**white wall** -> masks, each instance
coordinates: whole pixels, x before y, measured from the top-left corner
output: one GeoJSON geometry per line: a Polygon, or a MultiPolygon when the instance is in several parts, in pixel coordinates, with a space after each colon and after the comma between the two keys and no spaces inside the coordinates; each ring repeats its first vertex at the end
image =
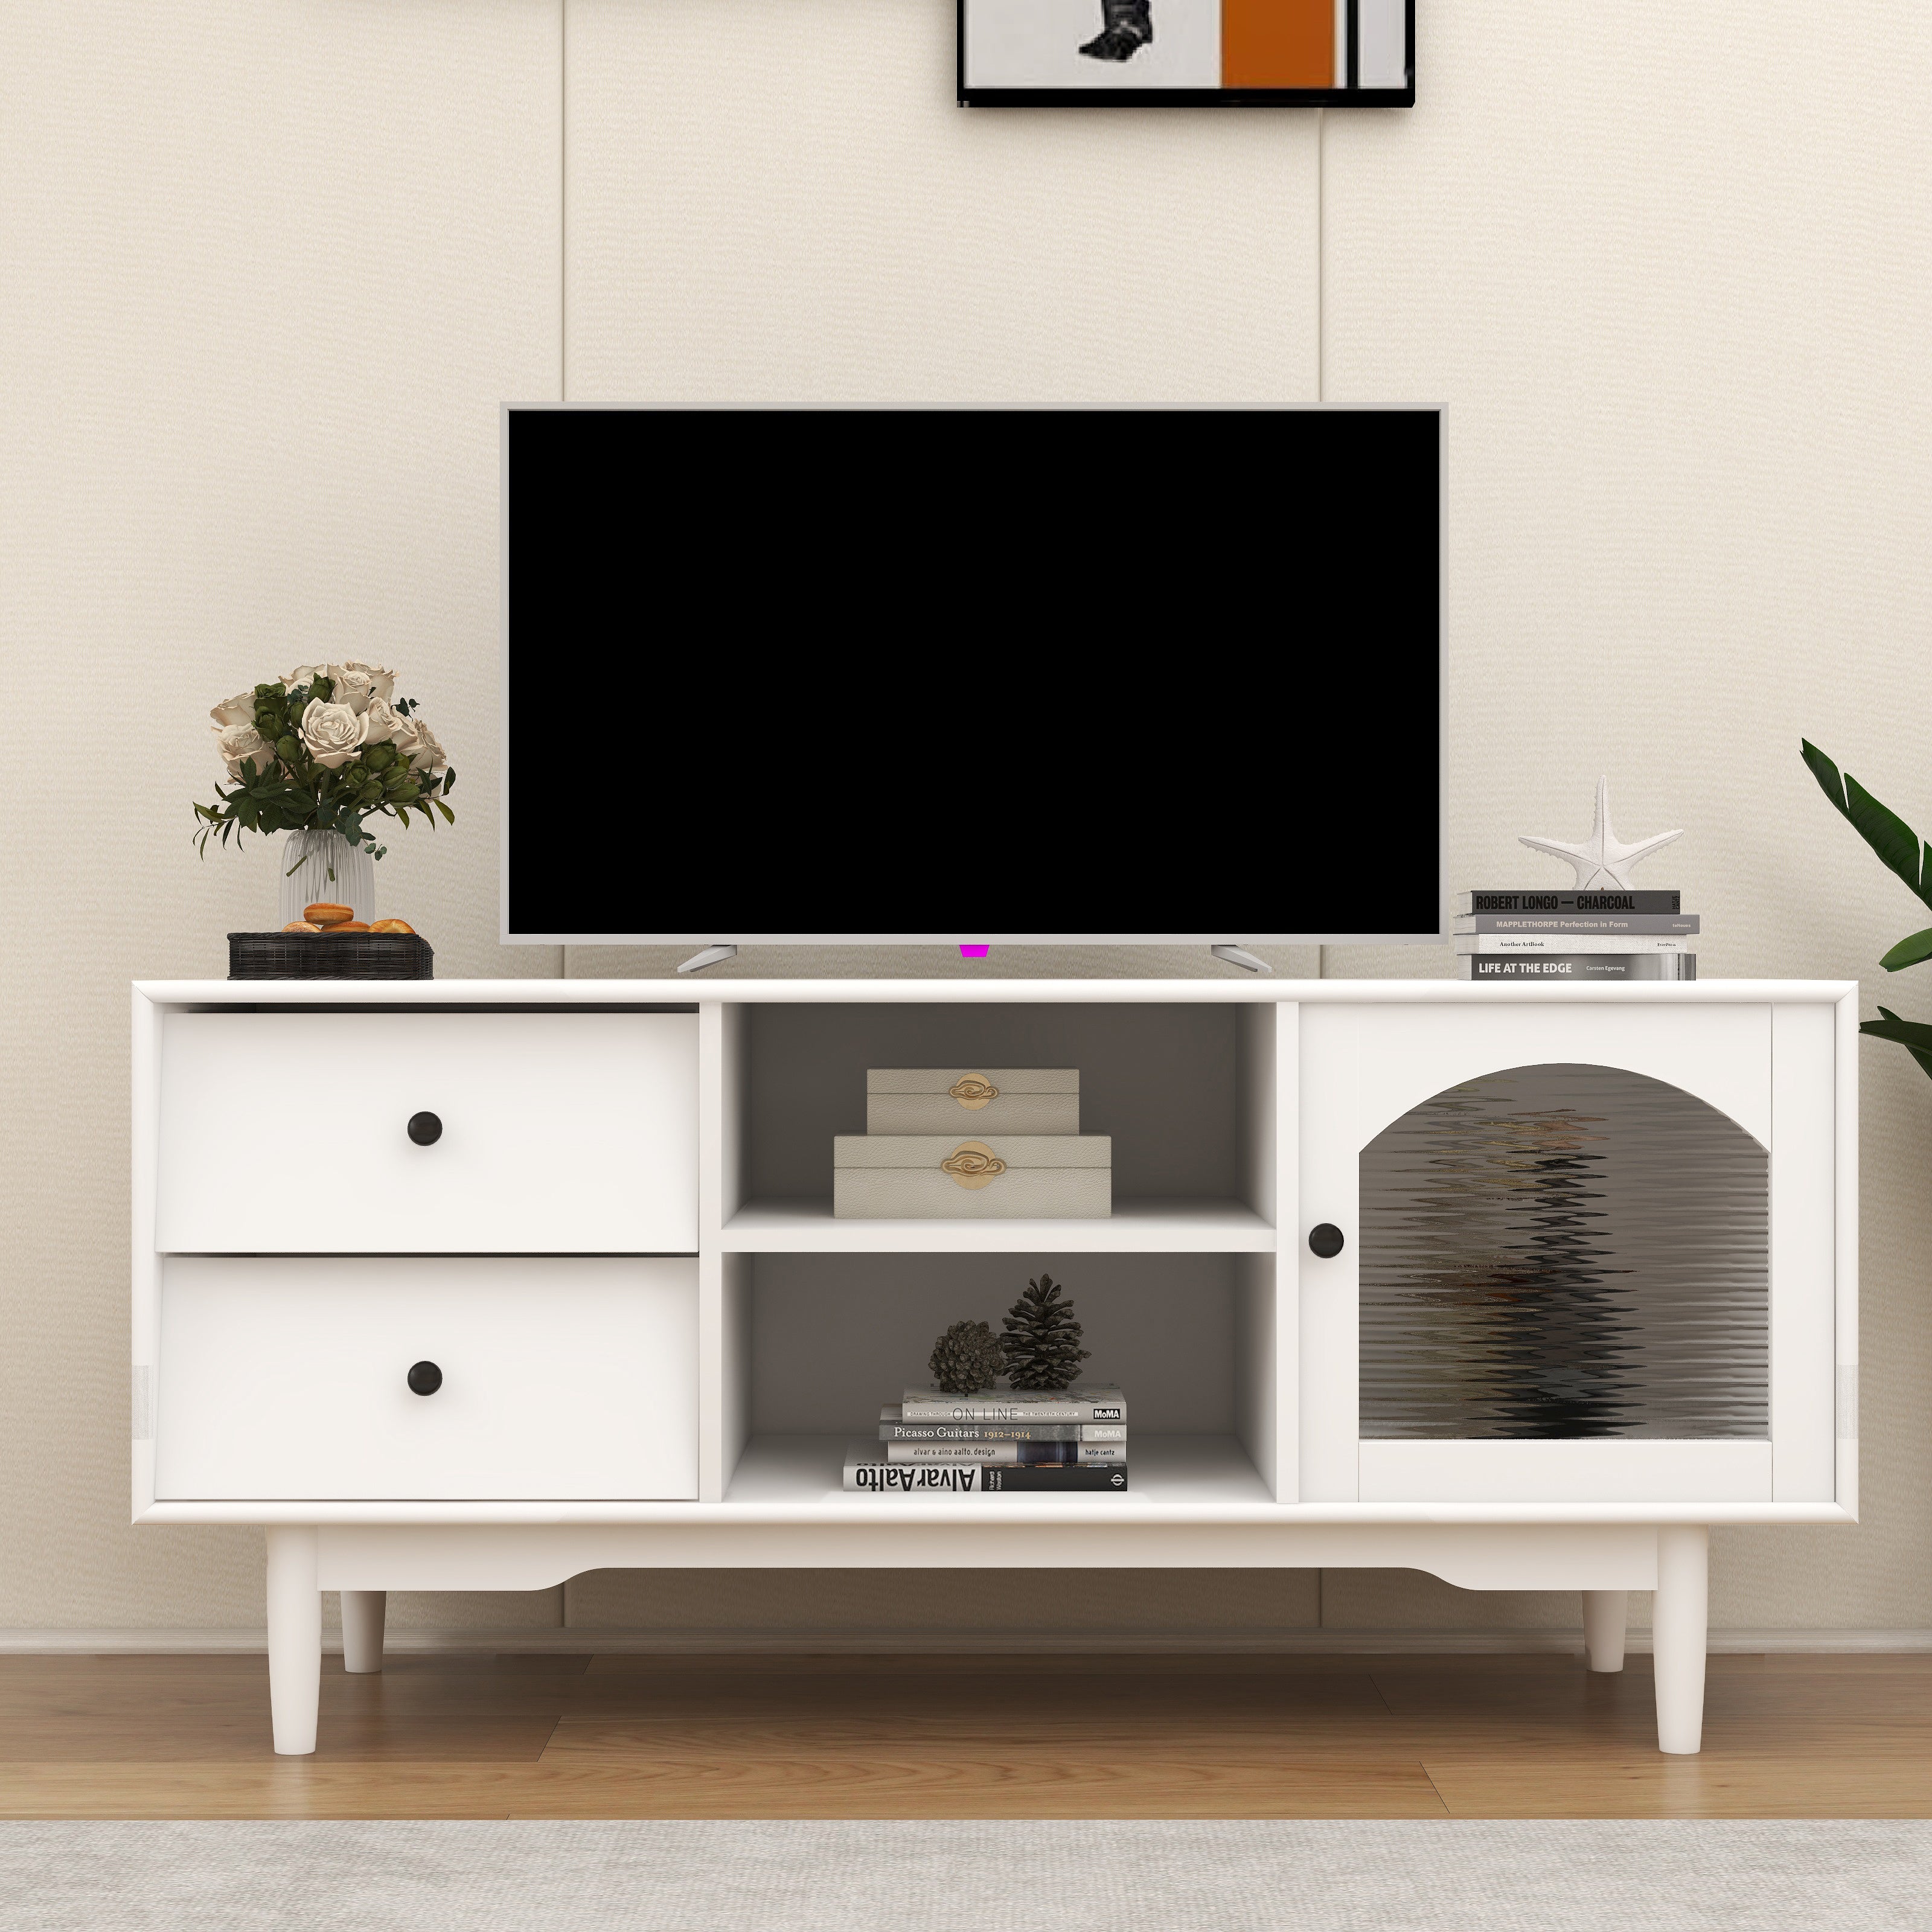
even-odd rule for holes
{"type": "MultiPolygon", "coordinates": [[[[952,106],[947,0],[20,0],[0,14],[0,662],[7,836],[0,841],[0,1626],[252,1626],[261,1621],[259,1538],[125,1526],[126,981],[222,970],[222,936],[273,905],[272,855],[194,856],[188,801],[210,795],[206,706],[316,652],[400,664],[456,757],[458,830],[400,837],[380,869],[382,902],[430,934],[444,974],[667,970],[670,956],[505,952],[494,944],[496,403],[507,398],[1429,400],[1446,404],[1452,876],[1460,884],[1535,877],[1514,834],[1585,830],[1594,774],[1610,771],[1620,830],[1689,829],[1665,865],[1705,917],[1707,973],[1848,974],[1924,920],[1819,797],[1796,752],[1809,734],[1922,826],[1930,820],[1917,647],[1930,619],[1923,321],[1932,286],[1931,140],[1918,98],[1932,18],[1904,0],[1725,8],[1663,0],[1419,0],[1420,105],[1409,114],[962,112],[952,106]]],[[[1865,1524],[1856,1531],[1724,1534],[1713,1598],[1720,1625],[1932,1628],[1932,1474],[1918,1393],[1932,1367],[1932,1208],[1922,1180],[1932,1092],[1900,1054],[1866,1048],[1865,1524]]],[[[996,1595],[842,1577],[598,1576],[529,1598],[399,1604],[404,1620],[784,1630],[1024,1628],[996,1595]]],[[[1478,1598],[1412,1575],[1118,1576],[1056,1613],[1123,1630],[1575,1622],[1574,1601],[1478,1598]]],[[[353,1175],[288,1173],[274,1156],[274,1115],[301,1103],[302,1075],[279,1070],[230,1150],[236,1185],[328,1191],[353,1175]]],[[[1445,970],[1439,955],[1284,956],[1288,971],[1445,970]]],[[[1197,961],[1121,950],[1067,970],[1201,970],[1197,961]]],[[[734,971],[842,970],[818,956],[742,960],[734,971]]],[[[905,950],[874,970],[956,971],[942,953],[905,950]]],[[[1877,991],[1932,1017],[1910,978],[1877,991]]]]}

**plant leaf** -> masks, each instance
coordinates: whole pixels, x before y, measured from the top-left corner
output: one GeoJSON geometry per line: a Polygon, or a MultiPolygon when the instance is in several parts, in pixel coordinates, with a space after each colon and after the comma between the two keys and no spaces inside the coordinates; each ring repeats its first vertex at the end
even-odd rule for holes
{"type": "Polygon", "coordinates": [[[1801,740],[1801,755],[1826,794],[1841,814],[1849,818],[1850,815],[1846,802],[1842,776],[1834,762],[1808,740],[1801,740]]]}
{"type": "Polygon", "coordinates": [[[1882,1020],[1862,1022],[1860,1033],[1903,1045],[1929,1078],[1932,1078],[1932,1025],[1904,1021],[1881,1006],[1882,1020]]]}
{"type": "Polygon", "coordinates": [[[1888,971],[1896,971],[1932,958],[1932,928],[1928,928],[1901,940],[1883,956],[1880,963],[1888,971]]]}
{"type": "Polygon", "coordinates": [[[1808,741],[1801,740],[1802,755],[1827,796],[1884,863],[1924,902],[1932,906],[1932,877],[1928,874],[1928,846],[1910,826],[1808,741]]]}

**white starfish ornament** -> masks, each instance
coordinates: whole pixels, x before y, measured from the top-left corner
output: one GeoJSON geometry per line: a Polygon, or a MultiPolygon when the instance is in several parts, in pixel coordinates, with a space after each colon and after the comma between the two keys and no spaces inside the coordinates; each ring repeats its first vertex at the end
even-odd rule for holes
{"type": "Polygon", "coordinates": [[[1600,777],[1597,791],[1594,824],[1589,839],[1577,844],[1522,835],[1519,842],[1539,852],[1568,861],[1576,870],[1575,889],[1580,891],[1605,886],[1630,890],[1630,870],[1638,862],[1683,835],[1680,828],[1628,845],[1617,841],[1608,821],[1607,777],[1600,777]]]}

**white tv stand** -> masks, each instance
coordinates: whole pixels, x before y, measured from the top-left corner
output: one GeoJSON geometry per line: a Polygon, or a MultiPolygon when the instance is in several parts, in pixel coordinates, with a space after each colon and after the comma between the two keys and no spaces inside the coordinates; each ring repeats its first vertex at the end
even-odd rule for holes
{"type": "Polygon", "coordinates": [[[387,1590],[543,1588],[593,1568],[1409,1567],[1468,1588],[1580,1590],[1591,1667],[1621,1667],[1625,1592],[1652,1589],[1660,1748],[1700,1748],[1710,1525],[1856,1521],[1856,987],[1834,982],[1490,987],[1439,981],[729,982],[694,990],[674,982],[542,981],[141,983],[134,1003],[134,1520],[266,1525],[274,1748],[315,1748],[322,1590],[342,1592],[346,1667],[379,1670],[387,1590]],[[1099,1376],[1127,1387],[1134,1431],[1126,1494],[929,1498],[846,1495],[842,1455],[950,1319],[997,1313],[1042,1264],[1070,1281],[1099,1376]],[[1086,1130],[1114,1136],[1115,1214],[1094,1221],[838,1221],[830,1214],[832,1134],[862,1130],[868,1065],[1078,1066],[1086,1130]],[[217,1152],[271,1091],[302,1099],[276,1108],[278,1172],[217,1152]],[[1342,1231],[1340,1254],[1310,1251],[1322,1224],[1342,1231]]]}

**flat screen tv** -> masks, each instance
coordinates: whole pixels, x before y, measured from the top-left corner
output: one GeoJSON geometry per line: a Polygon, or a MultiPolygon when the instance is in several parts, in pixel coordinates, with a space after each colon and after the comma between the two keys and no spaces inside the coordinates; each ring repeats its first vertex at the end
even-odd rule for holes
{"type": "Polygon", "coordinates": [[[526,405],[505,410],[503,939],[536,944],[1300,944],[1438,940],[1446,929],[1442,866],[1438,412],[1422,408],[789,409],[526,405]]]}

